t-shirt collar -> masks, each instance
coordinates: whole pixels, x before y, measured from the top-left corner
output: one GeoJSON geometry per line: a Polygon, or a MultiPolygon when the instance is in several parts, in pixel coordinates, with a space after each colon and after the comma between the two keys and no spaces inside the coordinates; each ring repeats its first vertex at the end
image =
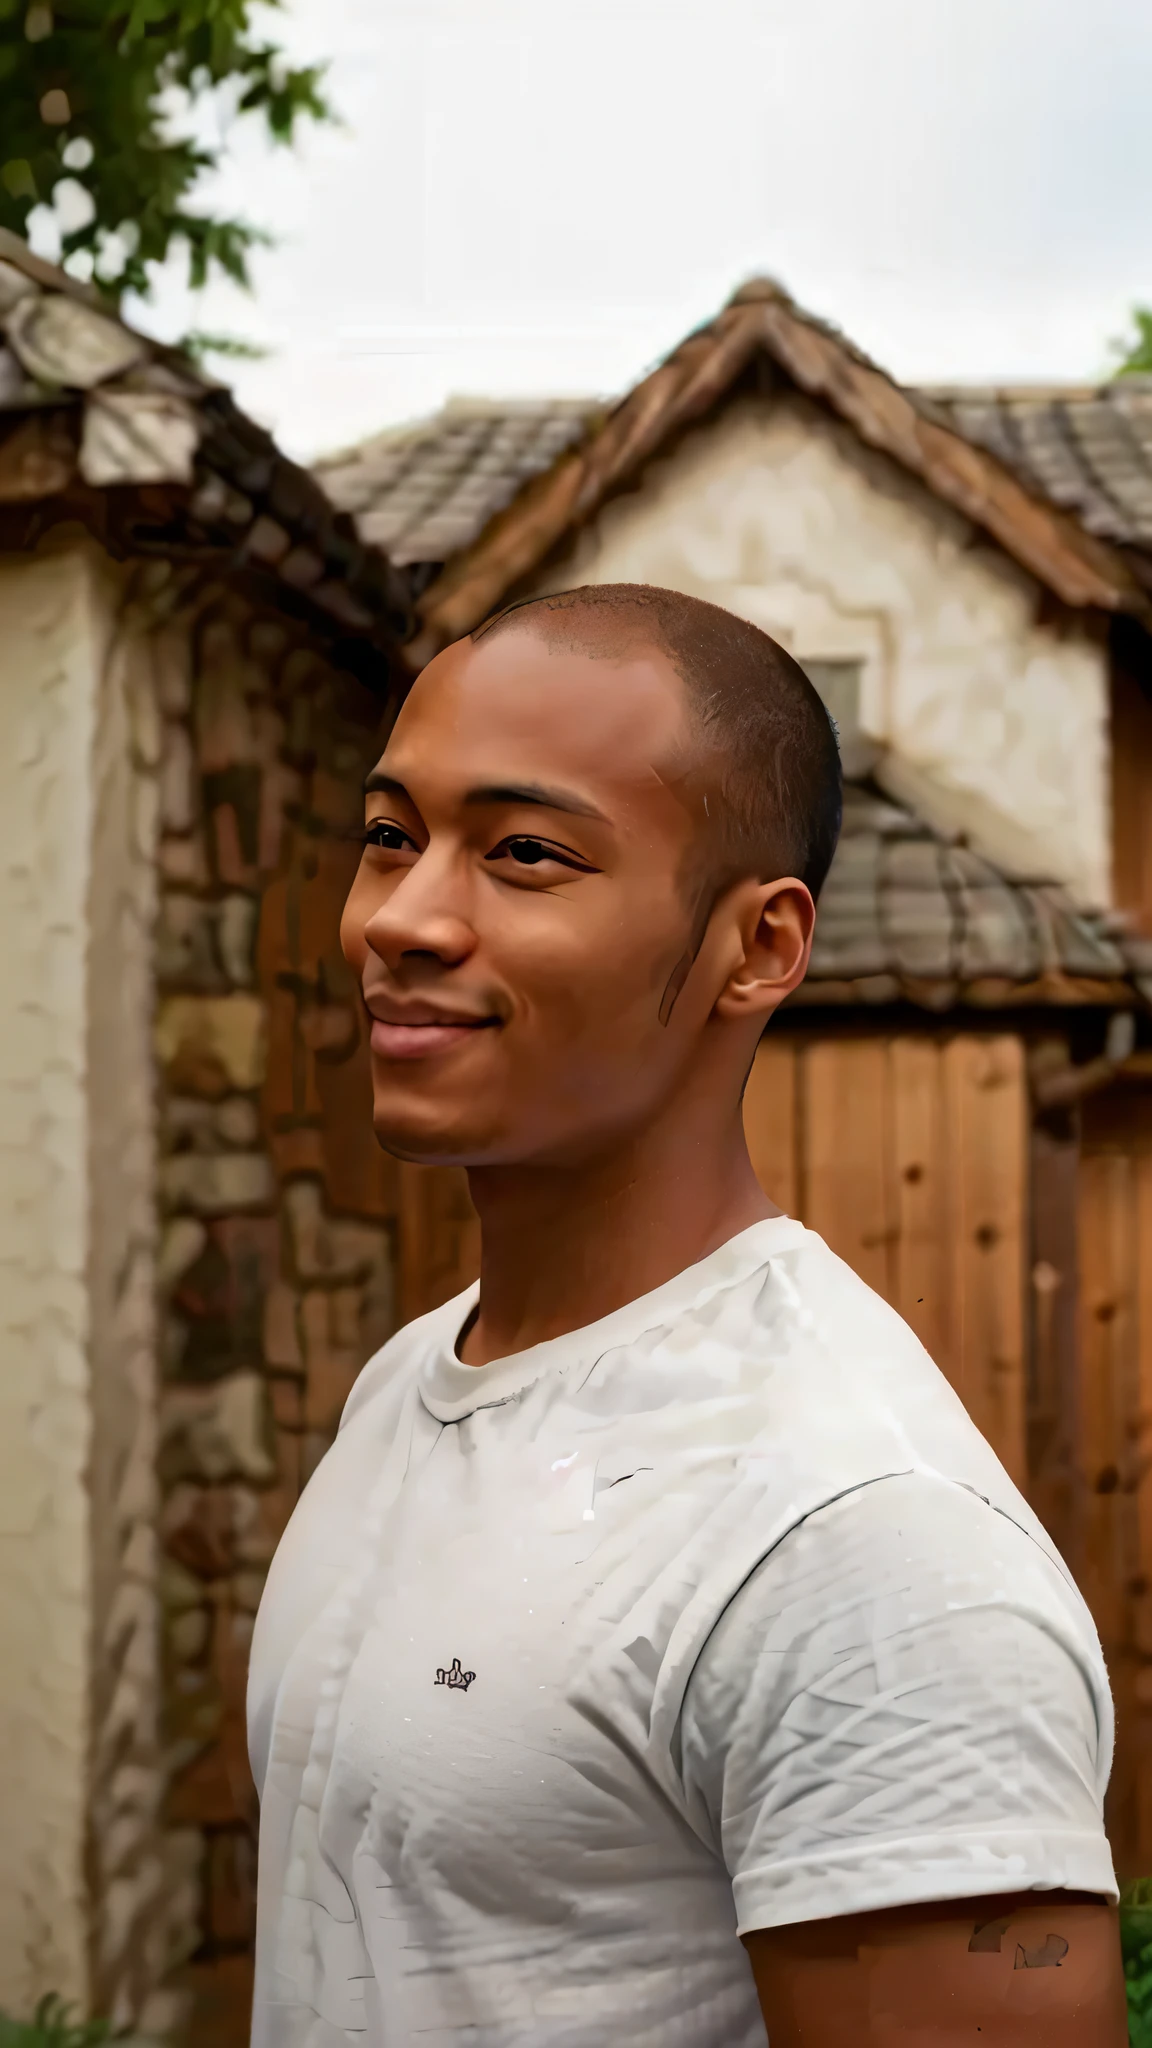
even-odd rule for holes
{"type": "Polygon", "coordinates": [[[445,1305],[425,1325],[428,1345],[419,1370],[419,1391],[425,1407],[442,1422],[457,1422],[482,1407],[494,1406],[515,1397],[546,1374],[560,1374],[611,1349],[637,1341],[646,1330],[694,1311],[713,1295],[744,1280],[771,1257],[796,1246],[804,1235],[801,1223],[783,1215],[754,1224],[660,1286],[593,1323],[480,1367],[466,1365],[456,1355],[455,1346],[460,1332],[475,1307],[479,1291],[477,1283],[445,1305]]]}

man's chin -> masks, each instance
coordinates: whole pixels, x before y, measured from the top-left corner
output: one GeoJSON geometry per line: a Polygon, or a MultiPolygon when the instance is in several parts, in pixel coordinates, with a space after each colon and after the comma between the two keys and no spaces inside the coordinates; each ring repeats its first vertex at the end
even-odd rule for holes
{"type": "Polygon", "coordinates": [[[413,1164],[468,1167],[484,1164],[500,1154],[499,1137],[487,1119],[482,1126],[472,1108],[454,1112],[445,1105],[407,1102],[399,1103],[391,1096],[374,1102],[373,1127],[380,1146],[398,1160],[413,1164]]]}

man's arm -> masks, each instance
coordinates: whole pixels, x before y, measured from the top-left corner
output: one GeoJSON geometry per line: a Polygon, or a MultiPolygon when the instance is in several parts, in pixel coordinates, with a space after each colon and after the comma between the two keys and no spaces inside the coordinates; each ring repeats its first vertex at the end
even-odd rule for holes
{"type": "Polygon", "coordinates": [[[1128,2037],[1116,1908],[1084,1893],[1034,1891],[1011,1896],[912,1906],[750,1932],[745,1935],[771,2048],[962,2048],[1125,2048],[1128,2037]]]}

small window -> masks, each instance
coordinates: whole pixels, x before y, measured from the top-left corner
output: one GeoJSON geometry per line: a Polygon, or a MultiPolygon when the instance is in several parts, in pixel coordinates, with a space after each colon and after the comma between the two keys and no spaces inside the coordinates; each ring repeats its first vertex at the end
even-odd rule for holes
{"type": "Polygon", "coordinates": [[[878,759],[880,750],[877,742],[862,728],[860,711],[863,665],[860,659],[815,659],[802,659],[801,665],[821,697],[836,726],[844,774],[848,779],[860,779],[869,774],[878,759]]]}

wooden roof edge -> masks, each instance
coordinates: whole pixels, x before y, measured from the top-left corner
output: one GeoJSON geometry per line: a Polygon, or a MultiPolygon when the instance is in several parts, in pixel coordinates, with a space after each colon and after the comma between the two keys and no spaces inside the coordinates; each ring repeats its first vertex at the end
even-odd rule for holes
{"type": "Polygon", "coordinates": [[[1006,464],[922,407],[897,383],[826,328],[808,318],[782,295],[760,304],[766,347],[802,390],[828,403],[866,442],[892,457],[933,493],[983,529],[1066,605],[1146,611],[1148,602],[1120,550],[1092,535],[1071,515],[1028,492],[1006,464]]]}
{"type": "Polygon", "coordinates": [[[192,479],[115,482],[115,519],[93,519],[93,501],[107,499],[110,485],[82,481],[81,425],[88,403],[104,394],[135,391],[115,370],[90,389],[84,385],[45,386],[30,402],[0,411],[0,444],[9,454],[20,441],[20,459],[6,483],[0,478],[0,502],[6,509],[60,506],[60,517],[76,517],[107,547],[128,535],[123,551],[131,554],[131,529],[137,527],[141,555],[150,552],[144,528],[172,520],[186,527],[185,547],[171,537],[166,551],[212,562],[274,569],[270,581],[327,635],[339,635],[347,647],[359,637],[387,659],[390,672],[379,693],[395,696],[405,675],[397,652],[416,622],[408,582],[383,549],[360,539],[351,517],[335,505],[311,470],[285,454],[270,433],[243,412],[228,388],[178,349],[156,341],[123,320],[112,300],[42,259],[10,231],[0,227],[0,262],[18,272],[44,296],[63,296],[124,331],[138,344],[142,368],[157,364],[179,376],[179,401],[195,420],[196,439],[192,479]],[[219,480],[233,493],[233,506],[226,515],[205,509],[204,485],[219,480]]]}
{"type": "Polygon", "coordinates": [[[1152,617],[1152,600],[1120,550],[1090,535],[1072,516],[1029,494],[1007,466],[931,413],[834,329],[799,309],[778,284],[756,278],[743,286],[712,321],[692,332],[579,442],[521,490],[437,576],[418,602],[420,625],[404,654],[416,671],[442,647],[475,627],[545,561],[559,543],[590,520],[609,498],[633,482],[644,465],[729,392],[754,356],[763,351],[801,391],[827,406],[869,445],[888,455],[936,496],[978,526],[1065,605],[1152,617]]]}
{"type": "Polygon", "coordinates": [[[103,295],[94,284],[76,279],[60,267],[35,254],[29,245],[10,229],[0,226],[0,258],[45,289],[57,291],[86,304],[114,319],[119,317],[111,300],[103,295]]]}
{"type": "Polygon", "coordinates": [[[1143,1009],[1148,1006],[1135,983],[1120,977],[1088,977],[1052,970],[1028,981],[1000,975],[963,980],[954,976],[914,977],[892,969],[870,976],[821,978],[810,974],[787,999],[781,1010],[807,1010],[821,1007],[877,1010],[894,1005],[911,1005],[937,1015],[958,1010],[985,1012],[1016,1008],[1075,1008],[1143,1009]]]}
{"type": "Polygon", "coordinates": [[[417,670],[443,646],[467,632],[497,608],[509,591],[534,571],[560,541],[586,523],[614,493],[625,487],[677,432],[703,414],[730,389],[757,349],[755,322],[740,308],[731,305],[706,327],[693,332],[609,412],[588,436],[560,454],[550,468],[528,482],[467,549],[448,563],[417,604],[422,626],[405,653],[417,670]]]}

